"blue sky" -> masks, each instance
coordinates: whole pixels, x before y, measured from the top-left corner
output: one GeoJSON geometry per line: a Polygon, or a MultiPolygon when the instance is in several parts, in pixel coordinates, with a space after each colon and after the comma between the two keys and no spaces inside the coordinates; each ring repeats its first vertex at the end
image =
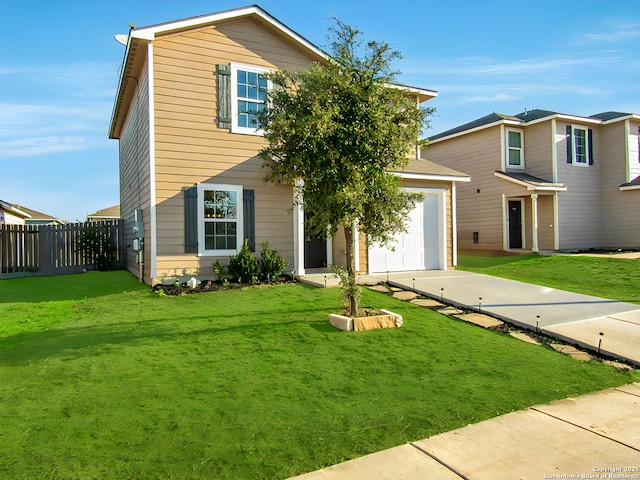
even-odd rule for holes
{"type": "MultiPolygon", "coordinates": [[[[317,0],[313,2],[265,0],[258,5],[321,48],[327,44],[326,35],[334,17],[363,30],[366,38],[387,42],[405,57],[395,65],[402,72],[399,82],[439,91],[439,96],[429,103],[438,109],[427,134],[435,134],[494,111],[510,115],[537,108],[584,116],[609,110],[640,113],[640,0],[562,2],[542,0],[530,1],[373,1],[317,0]]],[[[114,41],[114,35],[127,32],[129,23],[143,26],[250,5],[234,1],[94,0],[3,2],[0,8],[0,138],[0,198],[71,221],[82,220],[89,213],[119,203],[118,141],[108,139],[108,130],[124,47],[114,41]]]]}

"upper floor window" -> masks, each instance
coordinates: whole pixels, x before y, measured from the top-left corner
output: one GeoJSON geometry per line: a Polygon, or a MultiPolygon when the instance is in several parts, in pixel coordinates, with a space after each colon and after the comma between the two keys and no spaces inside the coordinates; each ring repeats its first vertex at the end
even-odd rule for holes
{"type": "Polygon", "coordinates": [[[231,87],[232,97],[231,101],[232,115],[232,132],[258,135],[262,135],[261,126],[259,123],[258,115],[265,107],[270,84],[265,74],[268,70],[263,68],[231,64],[231,87]]]}
{"type": "Polygon", "coordinates": [[[592,130],[581,126],[571,126],[567,125],[567,162],[576,165],[588,166],[593,164],[593,134],[592,130]]]}
{"type": "Polygon", "coordinates": [[[506,143],[507,147],[507,166],[514,168],[524,168],[524,158],[523,137],[523,133],[521,130],[507,129],[507,139],[506,143]]]}

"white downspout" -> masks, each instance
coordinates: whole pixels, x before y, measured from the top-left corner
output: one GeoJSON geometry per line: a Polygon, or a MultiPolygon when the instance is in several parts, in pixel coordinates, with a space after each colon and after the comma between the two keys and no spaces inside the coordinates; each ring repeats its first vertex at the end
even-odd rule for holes
{"type": "Polygon", "coordinates": [[[456,199],[456,184],[454,180],[451,189],[451,200],[452,224],[451,228],[452,234],[452,266],[455,267],[457,266],[457,226],[456,199]]]}

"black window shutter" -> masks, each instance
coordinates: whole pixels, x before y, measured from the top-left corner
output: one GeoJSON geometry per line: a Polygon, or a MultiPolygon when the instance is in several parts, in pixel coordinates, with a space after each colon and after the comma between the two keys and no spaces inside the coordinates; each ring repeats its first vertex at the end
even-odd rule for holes
{"type": "Polygon", "coordinates": [[[217,84],[218,127],[229,129],[231,128],[232,115],[231,110],[231,72],[230,65],[223,64],[219,64],[216,66],[217,78],[217,84]]]}
{"type": "Polygon", "coordinates": [[[588,134],[588,152],[589,158],[588,162],[590,166],[594,164],[593,149],[593,134],[592,129],[588,129],[587,136],[588,134]]]}
{"type": "Polygon", "coordinates": [[[569,124],[566,127],[566,143],[567,163],[571,164],[573,160],[573,156],[572,135],[572,128],[569,124]]]}
{"type": "Polygon", "coordinates": [[[254,190],[243,190],[243,222],[244,236],[247,240],[251,251],[255,253],[255,201],[254,190]]]}
{"type": "Polygon", "coordinates": [[[195,186],[183,188],[184,194],[185,239],[185,253],[198,253],[198,227],[197,201],[198,201],[197,187],[195,186]]]}

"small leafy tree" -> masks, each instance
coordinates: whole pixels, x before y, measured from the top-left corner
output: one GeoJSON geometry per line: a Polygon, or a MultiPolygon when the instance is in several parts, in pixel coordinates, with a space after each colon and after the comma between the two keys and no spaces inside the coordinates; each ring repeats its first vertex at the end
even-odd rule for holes
{"type": "Polygon", "coordinates": [[[252,255],[248,243],[248,239],[245,239],[241,248],[236,255],[230,256],[228,271],[232,277],[238,279],[240,283],[252,283],[253,278],[257,277],[258,267],[257,259],[252,255]]]}
{"type": "Polygon", "coordinates": [[[343,225],[346,243],[346,274],[342,284],[348,296],[350,315],[356,315],[358,310],[354,262],[354,226],[371,242],[389,243],[397,232],[404,230],[407,216],[421,196],[402,189],[400,177],[391,173],[406,166],[433,109],[419,108],[415,97],[392,83],[397,73],[391,70],[391,62],[401,56],[387,44],[371,41],[364,43],[360,38],[362,32],[337,20],[332,29],[331,57],[325,65],[317,65],[295,72],[280,70],[269,75],[275,87],[270,91],[268,106],[260,115],[267,145],[260,153],[268,172],[265,179],[272,182],[293,184],[295,189],[294,202],[313,214],[305,218],[305,231],[308,236],[336,235],[338,225],[343,225]]]}

